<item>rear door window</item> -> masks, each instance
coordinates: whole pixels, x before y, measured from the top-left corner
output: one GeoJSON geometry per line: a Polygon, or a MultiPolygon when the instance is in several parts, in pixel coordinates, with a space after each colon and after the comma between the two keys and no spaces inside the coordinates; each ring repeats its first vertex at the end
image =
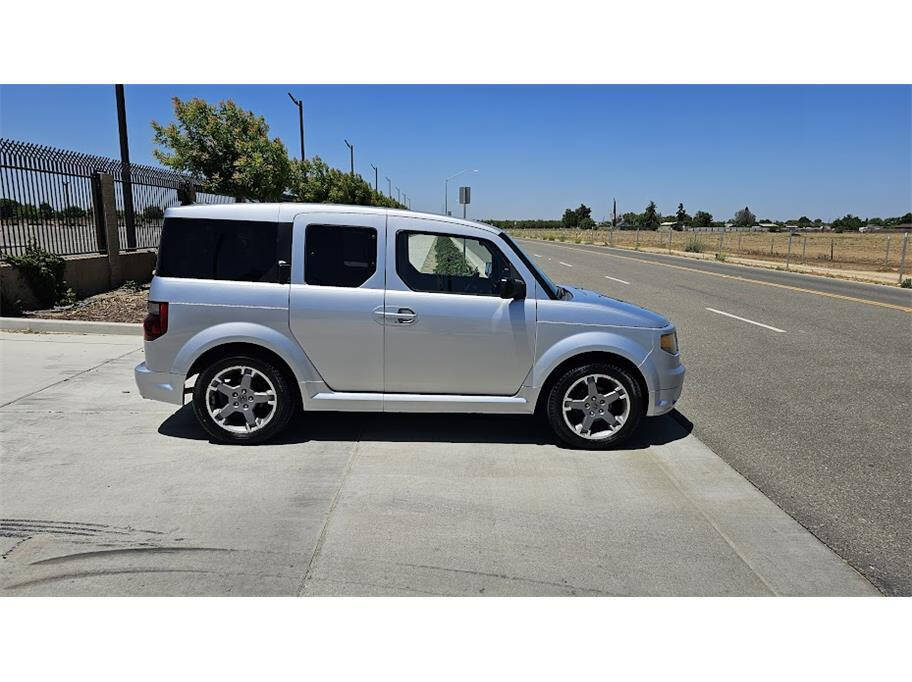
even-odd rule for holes
{"type": "Polygon", "coordinates": [[[305,241],[306,256],[304,269],[305,281],[308,285],[347,287],[356,288],[365,283],[376,271],[377,251],[377,232],[374,228],[330,225],[309,225],[306,230],[305,241]]]}
{"type": "Polygon", "coordinates": [[[277,282],[279,253],[290,229],[280,229],[279,223],[267,221],[244,221],[177,218],[168,218],[164,221],[156,272],[157,276],[168,277],[260,282],[277,282]]]}

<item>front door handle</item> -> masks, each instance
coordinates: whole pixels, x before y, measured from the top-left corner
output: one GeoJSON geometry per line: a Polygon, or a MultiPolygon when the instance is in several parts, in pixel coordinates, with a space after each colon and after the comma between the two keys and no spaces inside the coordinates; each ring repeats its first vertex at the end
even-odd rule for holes
{"type": "Polygon", "coordinates": [[[394,318],[398,324],[413,324],[417,318],[416,312],[409,308],[400,308],[395,312],[386,313],[386,315],[394,318]]]}

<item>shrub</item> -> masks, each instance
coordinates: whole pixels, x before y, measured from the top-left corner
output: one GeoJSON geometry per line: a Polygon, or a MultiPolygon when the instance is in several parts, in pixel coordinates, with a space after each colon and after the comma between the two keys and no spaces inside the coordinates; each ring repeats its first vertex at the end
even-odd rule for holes
{"type": "Polygon", "coordinates": [[[21,270],[35,297],[43,307],[49,307],[59,302],[70,302],[75,299],[75,295],[66,286],[64,276],[65,260],[59,256],[51,253],[31,241],[26,248],[24,254],[20,255],[5,254],[2,259],[21,270]]]}
{"type": "Polygon", "coordinates": [[[900,287],[905,288],[912,288],[912,278],[906,278],[901,282],[900,287]]]}
{"type": "Polygon", "coordinates": [[[722,252],[717,252],[715,255],[715,259],[718,261],[724,262],[726,259],[726,254],[722,252]]]}
{"type": "Polygon", "coordinates": [[[695,236],[691,236],[684,246],[684,252],[703,253],[703,246],[699,239],[695,236]]]}

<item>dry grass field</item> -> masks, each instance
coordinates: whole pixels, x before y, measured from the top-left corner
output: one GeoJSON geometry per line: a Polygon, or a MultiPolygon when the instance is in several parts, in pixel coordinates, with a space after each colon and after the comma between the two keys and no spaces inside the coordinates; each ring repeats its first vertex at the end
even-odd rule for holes
{"type": "MultiPolygon", "coordinates": [[[[513,236],[551,240],[561,240],[579,244],[592,243],[612,245],[617,247],[697,252],[727,256],[739,256],[779,263],[815,265],[842,269],[887,272],[898,272],[903,244],[903,233],[803,233],[793,236],[786,232],[777,233],[732,231],[720,232],[697,232],[614,230],[530,230],[511,230],[513,236]]],[[[912,269],[912,244],[907,249],[905,271],[912,269]]]]}

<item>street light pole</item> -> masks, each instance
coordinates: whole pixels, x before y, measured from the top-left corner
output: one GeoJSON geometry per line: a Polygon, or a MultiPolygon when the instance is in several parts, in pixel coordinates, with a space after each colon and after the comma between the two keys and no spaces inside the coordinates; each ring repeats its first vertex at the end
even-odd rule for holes
{"type": "Polygon", "coordinates": [[[455,174],[445,178],[445,200],[444,215],[448,215],[448,181],[463,174],[467,172],[477,173],[479,169],[465,169],[455,174]]]}
{"type": "Polygon", "coordinates": [[[397,185],[396,190],[397,188],[397,203],[401,202],[400,201],[400,189],[397,185]]]}
{"type": "Polygon", "coordinates": [[[390,199],[392,197],[391,190],[391,181],[389,177],[385,177],[385,178],[388,182],[388,195],[390,199]]]}
{"type": "Polygon", "coordinates": [[[350,156],[351,172],[352,177],[354,175],[354,171],[353,150],[353,145],[345,138],[345,144],[349,147],[350,151],[350,156]]]}
{"type": "Polygon", "coordinates": [[[371,163],[371,167],[374,169],[375,173],[375,192],[379,193],[378,188],[378,168],[372,164],[371,163]]]}
{"type": "Polygon", "coordinates": [[[303,107],[302,100],[296,99],[289,91],[288,95],[292,102],[297,106],[299,115],[300,146],[301,150],[301,157],[302,163],[305,159],[305,142],[304,135],[303,112],[303,107]]]}
{"type": "Polygon", "coordinates": [[[136,249],[136,236],[134,206],[132,188],[131,168],[130,164],[125,106],[124,88],[123,84],[116,84],[115,89],[121,158],[122,182],[124,209],[124,218],[127,248],[136,249]]]}

